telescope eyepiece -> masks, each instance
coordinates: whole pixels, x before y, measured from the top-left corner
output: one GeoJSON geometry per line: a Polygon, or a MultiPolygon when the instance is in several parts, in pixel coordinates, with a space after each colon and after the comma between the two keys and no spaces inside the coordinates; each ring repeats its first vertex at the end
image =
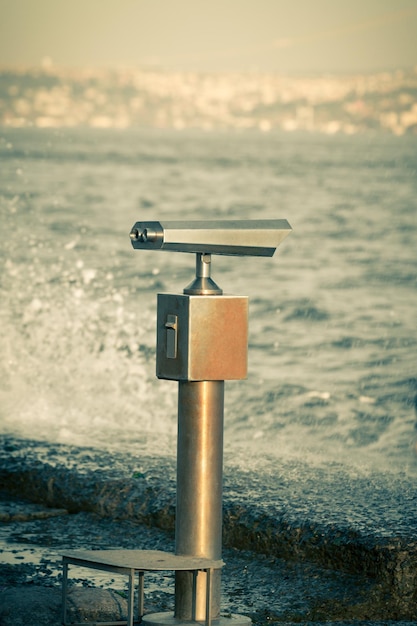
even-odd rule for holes
{"type": "Polygon", "coordinates": [[[132,242],[148,243],[148,242],[152,243],[157,242],[158,238],[162,239],[163,232],[159,232],[155,229],[147,227],[136,227],[136,224],[132,229],[130,233],[130,237],[132,242]]]}

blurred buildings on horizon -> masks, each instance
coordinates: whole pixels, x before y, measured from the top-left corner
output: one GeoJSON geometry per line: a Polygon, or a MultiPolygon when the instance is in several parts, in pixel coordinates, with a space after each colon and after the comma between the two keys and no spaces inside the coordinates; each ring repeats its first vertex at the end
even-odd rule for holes
{"type": "Polygon", "coordinates": [[[270,73],[217,73],[168,72],[161,70],[143,70],[136,68],[110,69],[78,69],[60,68],[46,62],[41,69],[0,67],[0,126],[13,128],[28,127],[51,128],[75,127],[116,128],[144,127],[166,129],[240,130],[253,129],[265,132],[275,130],[354,134],[369,130],[385,131],[398,135],[409,133],[417,134],[417,66],[413,69],[368,74],[342,75],[293,76],[270,73]]]}

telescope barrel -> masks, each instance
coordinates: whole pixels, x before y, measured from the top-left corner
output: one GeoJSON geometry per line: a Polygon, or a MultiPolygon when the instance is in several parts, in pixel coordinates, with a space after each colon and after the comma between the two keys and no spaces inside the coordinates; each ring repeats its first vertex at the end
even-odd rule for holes
{"type": "Polygon", "coordinates": [[[136,222],[130,233],[133,249],[163,250],[183,252],[245,256],[273,256],[277,247],[290,232],[291,227],[286,219],[277,219],[275,220],[235,220],[213,221],[146,221],[136,222]]]}

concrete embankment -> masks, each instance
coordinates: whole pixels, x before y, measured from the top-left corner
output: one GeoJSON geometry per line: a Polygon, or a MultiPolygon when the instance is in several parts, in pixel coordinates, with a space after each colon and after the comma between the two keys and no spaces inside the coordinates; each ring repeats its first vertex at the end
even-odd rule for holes
{"type": "MultiPolygon", "coordinates": [[[[417,493],[412,480],[406,477],[347,470],[337,465],[312,467],[295,462],[276,463],[258,473],[230,466],[226,460],[224,495],[224,544],[226,548],[237,548],[297,562],[310,562],[332,570],[367,576],[370,582],[367,605],[365,599],[360,613],[352,613],[350,617],[380,619],[417,619],[417,522],[415,510],[417,493]]],[[[54,507],[63,507],[71,512],[89,511],[105,518],[128,520],[167,530],[173,530],[175,511],[175,459],[105,453],[95,450],[3,438],[0,456],[0,479],[2,488],[13,494],[54,507]]]]}

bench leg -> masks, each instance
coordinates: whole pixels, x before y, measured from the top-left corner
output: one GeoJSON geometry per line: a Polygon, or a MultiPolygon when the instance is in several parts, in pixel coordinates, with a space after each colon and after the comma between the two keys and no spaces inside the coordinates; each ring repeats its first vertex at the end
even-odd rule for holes
{"type": "Polygon", "coordinates": [[[138,622],[141,623],[142,621],[143,616],[144,612],[144,572],[139,570],[138,574],[139,578],[138,593],[138,622]]]}
{"type": "Polygon", "coordinates": [[[212,600],[212,587],[211,583],[212,573],[213,569],[207,569],[206,572],[206,623],[205,621],[206,626],[211,626],[212,618],[211,610],[212,600]]]}
{"type": "Polygon", "coordinates": [[[63,626],[66,626],[66,620],[67,598],[67,593],[68,571],[68,563],[64,561],[63,563],[63,567],[62,590],[62,622],[63,626]]]}
{"type": "Polygon", "coordinates": [[[196,616],[197,608],[196,610],[197,582],[198,571],[193,569],[192,573],[192,593],[191,597],[192,601],[191,606],[191,617],[192,621],[196,621],[196,616]]]}
{"type": "Polygon", "coordinates": [[[129,574],[128,595],[128,611],[127,622],[128,626],[133,626],[134,610],[134,578],[135,570],[131,569],[129,574]]]}

